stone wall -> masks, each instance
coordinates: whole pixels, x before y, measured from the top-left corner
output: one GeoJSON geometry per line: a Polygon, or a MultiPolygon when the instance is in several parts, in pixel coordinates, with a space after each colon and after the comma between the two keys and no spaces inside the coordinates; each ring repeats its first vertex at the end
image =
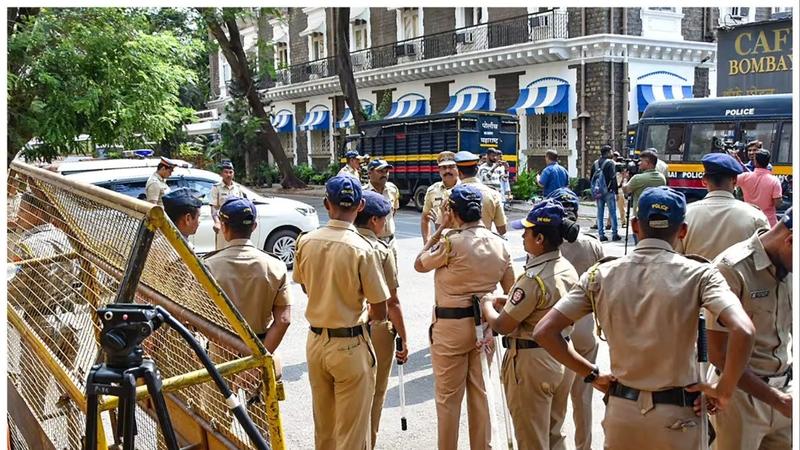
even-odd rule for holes
{"type": "Polygon", "coordinates": [[[397,32],[396,11],[385,8],[370,8],[371,47],[376,47],[396,42],[397,38],[397,32]]]}
{"type": "Polygon", "coordinates": [[[309,57],[308,40],[307,36],[300,36],[299,33],[303,31],[308,26],[306,14],[302,10],[302,8],[288,8],[287,14],[289,29],[289,38],[291,65],[301,64],[307,62],[309,57]]]}
{"type": "MultiPolygon", "coordinates": [[[[296,133],[296,147],[295,151],[297,156],[297,160],[298,164],[306,163],[308,159],[308,155],[307,132],[298,130],[296,133]]],[[[294,103],[295,107],[295,113],[294,117],[295,121],[295,126],[303,121],[305,117],[307,105],[307,101],[294,103]]]]}
{"type": "Polygon", "coordinates": [[[488,21],[492,22],[493,21],[502,20],[520,16],[528,15],[528,11],[526,7],[518,8],[496,8],[488,7],[488,21]]]}
{"type": "Polygon", "coordinates": [[[709,68],[704,68],[696,67],[694,70],[694,75],[693,96],[696,98],[702,98],[710,96],[709,78],[709,68]]]}

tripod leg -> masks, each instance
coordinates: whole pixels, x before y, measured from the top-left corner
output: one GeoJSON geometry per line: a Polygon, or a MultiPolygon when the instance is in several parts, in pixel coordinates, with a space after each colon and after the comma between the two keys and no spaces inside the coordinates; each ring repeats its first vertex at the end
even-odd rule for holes
{"type": "Polygon", "coordinates": [[[179,447],[169,414],[162,392],[162,384],[160,376],[155,370],[155,368],[150,361],[144,372],[144,379],[147,386],[150,397],[153,402],[161,431],[166,443],[168,450],[179,450],[179,447]]]}
{"type": "Polygon", "coordinates": [[[120,403],[121,419],[122,426],[123,450],[134,450],[135,445],[136,423],[135,411],[136,403],[136,378],[131,372],[125,372],[123,376],[123,380],[121,388],[124,389],[125,394],[119,398],[120,403]]]}
{"type": "Polygon", "coordinates": [[[95,371],[93,367],[87,378],[87,404],[86,427],[86,431],[84,445],[84,450],[96,450],[98,442],[97,434],[98,432],[98,411],[97,394],[93,392],[95,371]]]}

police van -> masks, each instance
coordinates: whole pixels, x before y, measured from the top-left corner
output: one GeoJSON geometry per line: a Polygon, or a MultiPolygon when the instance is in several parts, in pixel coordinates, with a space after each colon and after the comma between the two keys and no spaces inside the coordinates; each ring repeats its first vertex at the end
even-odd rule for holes
{"type": "MultiPolygon", "coordinates": [[[[792,94],[770,95],[728,97],[658,101],[649,104],[637,125],[633,152],[637,154],[648,148],[658,149],[659,157],[668,163],[669,171],[668,185],[684,192],[689,202],[703,198],[706,192],[701,180],[704,171],[700,159],[709,152],[737,151],[743,161],[748,162],[743,147],[748,141],[759,140],[763,142],[763,147],[772,153],[773,173],[781,179],[785,186],[791,186],[792,164],[792,94]]],[[[783,210],[792,201],[785,188],[783,210]]]]}

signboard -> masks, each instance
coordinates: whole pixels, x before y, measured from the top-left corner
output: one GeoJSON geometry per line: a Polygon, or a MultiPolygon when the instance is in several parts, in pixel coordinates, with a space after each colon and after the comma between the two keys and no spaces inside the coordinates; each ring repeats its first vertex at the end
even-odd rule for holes
{"type": "Polygon", "coordinates": [[[728,28],[719,28],[717,36],[718,43],[717,96],[761,95],[766,94],[792,93],[793,58],[792,51],[792,22],[791,18],[759,22],[728,28]]]}
{"type": "Polygon", "coordinates": [[[501,143],[500,128],[500,117],[496,116],[483,116],[478,118],[477,124],[478,128],[478,133],[479,147],[482,149],[499,148],[501,143]]]}

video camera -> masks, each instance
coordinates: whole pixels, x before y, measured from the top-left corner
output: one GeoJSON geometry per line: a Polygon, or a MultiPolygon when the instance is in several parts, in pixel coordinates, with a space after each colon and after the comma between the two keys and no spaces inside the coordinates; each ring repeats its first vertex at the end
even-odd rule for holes
{"type": "Polygon", "coordinates": [[[630,177],[631,176],[638,174],[639,170],[639,165],[638,167],[639,159],[637,158],[620,158],[615,161],[615,171],[619,173],[627,171],[630,177]]]}
{"type": "Polygon", "coordinates": [[[722,152],[726,152],[732,156],[738,155],[740,159],[744,160],[747,159],[746,151],[746,147],[744,143],[735,140],[731,137],[725,137],[723,138],[714,136],[712,140],[712,146],[715,151],[722,152]]]}
{"type": "Polygon", "coordinates": [[[120,304],[109,304],[97,310],[97,314],[103,325],[100,335],[100,342],[103,349],[106,353],[106,363],[109,367],[118,368],[132,367],[141,364],[143,356],[142,342],[164,323],[164,319],[152,305],[130,304],[120,304]]]}

